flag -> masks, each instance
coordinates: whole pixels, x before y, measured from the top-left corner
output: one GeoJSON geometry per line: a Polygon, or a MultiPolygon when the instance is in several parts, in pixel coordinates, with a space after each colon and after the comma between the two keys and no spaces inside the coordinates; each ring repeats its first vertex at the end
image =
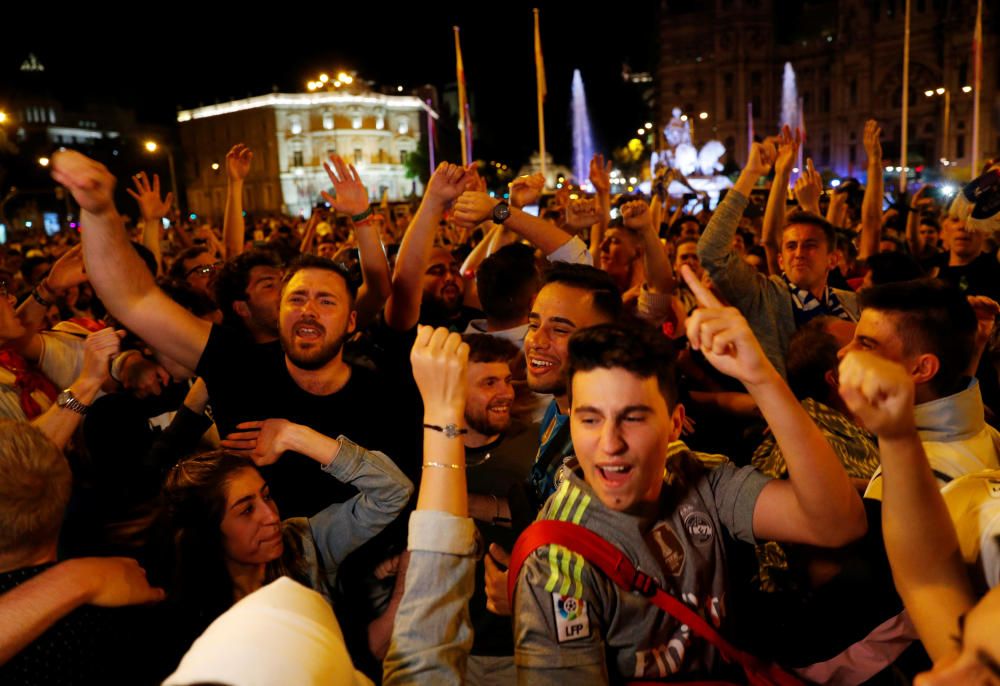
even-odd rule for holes
{"type": "Polygon", "coordinates": [[[971,154],[971,177],[976,178],[981,171],[977,168],[979,152],[980,99],[982,71],[982,0],[978,0],[977,11],[973,40],[973,75],[974,79],[973,90],[973,112],[971,154]]]}
{"type": "Polygon", "coordinates": [[[428,129],[428,146],[430,173],[432,176],[436,168],[435,152],[437,144],[437,133],[432,106],[432,100],[427,99],[428,129]]]}
{"type": "Polygon", "coordinates": [[[799,147],[797,163],[800,173],[804,172],[803,159],[803,154],[806,138],[806,128],[804,116],[804,104],[803,99],[801,96],[798,101],[798,127],[801,137],[801,143],[799,147]]]}
{"type": "Polygon", "coordinates": [[[536,72],[538,118],[539,138],[539,148],[542,177],[546,177],[546,153],[544,123],[544,101],[547,94],[547,89],[539,26],[539,11],[536,7],[533,11],[534,21],[534,52],[536,72]]]}
{"type": "Polygon", "coordinates": [[[467,133],[469,129],[467,115],[467,99],[464,68],[461,50],[459,32],[459,26],[453,27],[455,40],[456,60],[456,70],[459,104],[458,102],[459,116],[459,129],[462,135],[461,140],[462,160],[463,166],[469,165],[469,155],[467,133]]]}

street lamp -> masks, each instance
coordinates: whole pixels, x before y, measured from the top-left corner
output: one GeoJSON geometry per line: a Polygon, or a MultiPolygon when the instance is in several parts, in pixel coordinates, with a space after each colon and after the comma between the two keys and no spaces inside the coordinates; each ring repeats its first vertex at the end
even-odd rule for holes
{"type": "Polygon", "coordinates": [[[709,116],[710,115],[706,112],[701,112],[699,115],[699,119],[704,120],[706,120],[709,116]]]}
{"type": "Polygon", "coordinates": [[[181,200],[178,194],[177,189],[175,166],[173,152],[170,146],[161,145],[152,140],[147,140],[144,144],[145,149],[150,153],[156,153],[161,146],[167,155],[171,180],[171,190],[174,198],[178,205],[179,210],[181,206],[181,200]]]}
{"type": "Polygon", "coordinates": [[[2,111],[0,111],[0,123],[4,123],[6,122],[8,117],[6,113],[2,111]]]}
{"type": "Polygon", "coordinates": [[[936,88],[938,89],[924,91],[925,96],[929,98],[938,95],[944,95],[943,125],[942,136],[942,158],[948,158],[948,138],[950,114],[950,90],[943,87],[936,88]]]}
{"type": "Polygon", "coordinates": [[[38,158],[38,164],[43,167],[47,167],[49,165],[50,161],[48,157],[42,157],[38,158]]]}

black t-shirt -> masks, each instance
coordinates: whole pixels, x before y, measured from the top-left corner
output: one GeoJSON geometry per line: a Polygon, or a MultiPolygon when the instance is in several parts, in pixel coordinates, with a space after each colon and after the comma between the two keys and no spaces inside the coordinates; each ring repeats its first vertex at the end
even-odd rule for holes
{"type": "Polygon", "coordinates": [[[936,264],[939,268],[937,277],[948,283],[957,287],[966,295],[981,295],[989,297],[995,300],[1000,300],[1000,263],[992,253],[985,253],[981,254],[968,264],[960,266],[948,266],[949,253],[941,253],[936,264]]]}
{"type": "MultiPolygon", "coordinates": [[[[420,419],[422,410],[407,356],[414,336],[384,330],[379,333],[379,372],[352,364],[350,378],[340,391],[324,396],[311,394],[298,386],[288,372],[284,353],[279,342],[263,344],[250,343],[239,333],[222,326],[214,326],[196,372],[205,379],[220,436],[225,437],[241,422],[280,418],[310,427],[328,436],[344,435],[365,448],[384,452],[416,483],[419,477],[421,441],[420,419]]],[[[356,491],[320,474],[316,461],[295,453],[286,453],[276,464],[262,469],[283,518],[313,515],[333,502],[344,500],[356,491]]]]}
{"type": "MultiPolygon", "coordinates": [[[[144,653],[142,633],[135,630],[142,624],[136,621],[138,608],[108,608],[84,605],[64,616],[6,663],[0,666],[0,684],[7,686],[22,685],[29,686],[64,686],[100,684],[144,684],[159,683],[150,675],[142,657],[144,653]]],[[[46,564],[0,573],[0,595],[12,590],[53,566],[46,564]]]]}

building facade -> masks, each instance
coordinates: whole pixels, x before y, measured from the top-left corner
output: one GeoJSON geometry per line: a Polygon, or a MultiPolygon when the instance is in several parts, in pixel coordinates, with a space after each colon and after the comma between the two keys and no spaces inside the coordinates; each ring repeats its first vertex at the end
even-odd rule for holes
{"type": "MultiPolygon", "coordinates": [[[[699,145],[712,138],[725,143],[729,160],[741,166],[747,158],[750,108],[756,137],[775,134],[781,114],[783,65],[788,61],[794,68],[807,136],[804,154],[813,159],[816,167],[840,175],[864,175],[865,160],[862,137],[865,119],[875,118],[883,128],[883,154],[888,164],[900,159],[904,12],[905,0],[817,0],[813,1],[717,0],[706,2],[662,0],[657,119],[660,128],[668,122],[675,106],[690,116],[699,145]]],[[[937,167],[956,178],[969,178],[971,164],[973,96],[962,88],[973,84],[972,46],[976,0],[911,0],[908,136],[908,165],[937,167]],[[950,103],[948,132],[943,130],[946,98],[935,91],[947,88],[950,103]]],[[[1000,155],[1000,63],[998,59],[1000,5],[984,1],[979,161],[1000,155]]]]}
{"type": "Polygon", "coordinates": [[[231,146],[242,141],[254,152],[254,164],[245,184],[244,206],[247,212],[307,215],[321,199],[320,192],[332,187],[322,164],[334,152],[355,165],[374,202],[386,195],[393,202],[423,191],[418,179],[407,176],[406,158],[417,150],[429,110],[419,98],[408,95],[392,95],[370,92],[320,92],[293,94],[271,94],[178,112],[188,205],[192,212],[215,219],[223,216],[226,188],[225,155],[231,146]]]}

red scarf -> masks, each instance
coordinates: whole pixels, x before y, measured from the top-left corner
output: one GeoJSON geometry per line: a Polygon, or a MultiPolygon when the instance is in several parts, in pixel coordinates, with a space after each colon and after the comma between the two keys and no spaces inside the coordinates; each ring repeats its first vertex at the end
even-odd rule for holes
{"type": "Polygon", "coordinates": [[[15,375],[14,385],[19,395],[21,407],[29,422],[42,414],[43,410],[39,404],[32,396],[33,391],[41,391],[53,404],[57,397],[58,391],[52,382],[41,372],[33,367],[21,356],[11,350],[3,349],[0,353],[0,366],[15,375]]]}

